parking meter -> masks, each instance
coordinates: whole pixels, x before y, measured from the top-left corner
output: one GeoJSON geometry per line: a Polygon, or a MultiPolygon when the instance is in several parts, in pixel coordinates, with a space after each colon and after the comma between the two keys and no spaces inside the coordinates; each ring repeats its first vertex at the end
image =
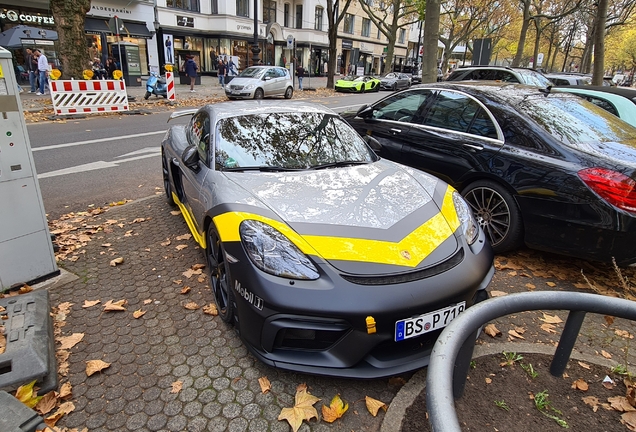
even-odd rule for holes
{"type": "Polygon", "coordinates": [[[25,283],[44,279],[59,273],[56,263],[33,158],[18,88],[10,52],[0,47],[0,292],[25,283]]]}

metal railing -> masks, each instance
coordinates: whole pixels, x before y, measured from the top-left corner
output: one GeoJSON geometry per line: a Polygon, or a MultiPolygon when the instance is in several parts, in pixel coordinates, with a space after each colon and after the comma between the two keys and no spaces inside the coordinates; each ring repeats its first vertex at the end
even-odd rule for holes
{"type": "Polygon", "coordinates": [[[555,376],[561,376],[565,370],[585,316],[589,312],[613,316],[636,321],[636,302],[628,300],[608,297],[602,295],[568,292],[543,291],[520,293],[490,299],[479,303],[469,308],[450,323],[438,337],[431,355],[427,373],[426,400],[430,424],[434,432],[462,432],[455,408],[454,400],[462,396],[472,356],[478,329],[491,320],[513,313],[538,310],[570,310],[550,367],[550,373],[555,376]]]}

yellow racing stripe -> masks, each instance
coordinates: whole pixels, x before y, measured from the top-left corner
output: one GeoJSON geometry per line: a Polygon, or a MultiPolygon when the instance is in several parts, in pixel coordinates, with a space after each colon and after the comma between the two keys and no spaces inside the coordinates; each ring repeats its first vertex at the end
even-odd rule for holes
{"type": "Polygon", "coordinates": [[[180,209],[185,221],[189,228],[196,242],[205,250],[206,248],[206,244],[205,233],[199,233],[196,228],[196,223],[195,225],[194,219],[186,207],[181,203],[176,194],[172,191],[172,196],[174,201],[180,209]]]}

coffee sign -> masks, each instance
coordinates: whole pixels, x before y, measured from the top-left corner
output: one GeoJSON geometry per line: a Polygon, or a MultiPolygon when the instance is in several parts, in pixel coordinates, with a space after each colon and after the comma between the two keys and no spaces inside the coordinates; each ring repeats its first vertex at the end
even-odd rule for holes
{"type": "Polygon", "coordinates": [[[17,11],[13,10],[9,10],[5,9],[0,14],[0,19],[18,23],[38,24],[55,25],[53,16],[45,16],[37,14],[21,13],[17,11]]]}

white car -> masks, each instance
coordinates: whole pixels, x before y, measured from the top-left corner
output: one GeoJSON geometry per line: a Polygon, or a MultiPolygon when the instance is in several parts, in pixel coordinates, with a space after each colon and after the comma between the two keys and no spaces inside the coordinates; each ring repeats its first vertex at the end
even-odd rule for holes
{"type": "Polygon", "coordinates": [[[271,66],[253,66],[245,69],[237,76],[232,79],[225,87],[226,96],[230,99],[263,99],[264,97],[279,96],[283,96],[287,99],[291,99],[293,95],[293,81],[289,72],[286,68],[271,66]]]}

